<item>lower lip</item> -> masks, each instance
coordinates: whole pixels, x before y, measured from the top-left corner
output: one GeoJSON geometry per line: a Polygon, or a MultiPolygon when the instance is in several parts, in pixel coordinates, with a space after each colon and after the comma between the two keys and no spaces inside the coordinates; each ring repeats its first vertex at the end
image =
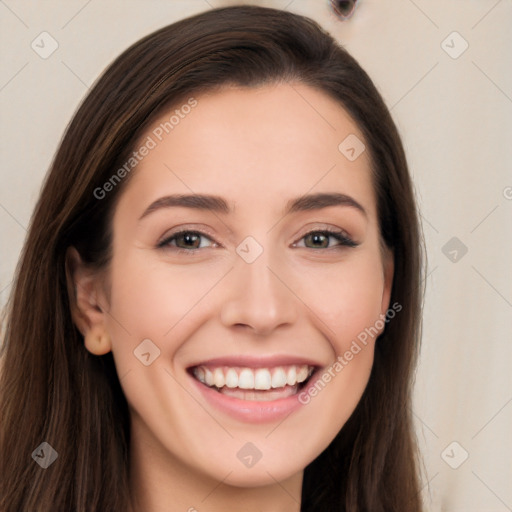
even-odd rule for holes
{"type": "Polygon", "coordinates": [[[241,421],[249,423],[261,423],[274,422],[283,419],[305,405],[299,401],[299,395],[313,385],[317,375],[313,374],[308,382],[307,386],[300,390],[296,393],[286,398],[267,401],[252,401],[244,400],[225,395],[203,384],[190,375],[190,377],[208,402],[221,411],[241,421]]]}

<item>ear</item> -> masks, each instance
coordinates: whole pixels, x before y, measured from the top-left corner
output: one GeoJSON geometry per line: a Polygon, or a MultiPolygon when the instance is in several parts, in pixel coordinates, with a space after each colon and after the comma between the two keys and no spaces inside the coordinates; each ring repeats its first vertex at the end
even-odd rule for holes
{"type": "Polygon", "coordinates": [[[76,248],[68,247],[66,254],[66,272],[72,319],[78,329],[82,333],[87,350],[96,355],[102,355],[111,351],[111,342],[106,327],[106,312],[107,302],[101,285],[102,281],[101,277],[84,263],[76,248]]]}
{"type": "Polygon", "coordinates": [[[382,259],[384,283],[382,299],[381,306],[381,312],[384,316],[389,308],[390,301],[393,282],[394,272],[394,254],[392,250],[387,247],[385,247],[383,251],[382,259]]]}

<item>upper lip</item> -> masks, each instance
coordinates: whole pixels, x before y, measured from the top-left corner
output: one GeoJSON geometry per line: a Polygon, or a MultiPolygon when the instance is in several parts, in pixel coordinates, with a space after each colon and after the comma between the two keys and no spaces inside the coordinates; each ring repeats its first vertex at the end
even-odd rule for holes
{"type": "Polygon", "coordinates": [[[189,366],[190,369],[199,366],[212,366],[216,367],[220,366],[235,367],[258,368],[271,368],[279,366],[296,365],[306,365],[318,368],[324,365],[312,359],[300,356],[286,355],[259,356],[237,355],[229,356],[219,357],[201,361],[189,366]]]}

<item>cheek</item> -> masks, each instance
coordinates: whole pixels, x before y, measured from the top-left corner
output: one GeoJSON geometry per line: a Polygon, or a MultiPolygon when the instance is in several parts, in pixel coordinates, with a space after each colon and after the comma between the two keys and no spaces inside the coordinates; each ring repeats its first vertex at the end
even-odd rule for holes
{"type": "Polygon", "coordinates": [[[331,342],[337,355],[344,352],[349,347],[351,342],[367,329],[375,325],[380,317],[384,287],[384,282],[380,260],[371,253],[361,254],[357,257],[353,258],[349,262],[331,265],[319,266],[312,272],[301,276],[301,295],[304,301],[314,312],[324,326],[323,330],[331,342]]]}
{"type": "Polygon", "coordinates": [[[111,300],[111,313],[119,323],[122,323],[126,330],[136,336],[162,338],[193,310],[222,274],[218,270],[199,265],[177,266],[158,262],[148,266],[147,255],[139,254],[113,264],[111,300]]]}

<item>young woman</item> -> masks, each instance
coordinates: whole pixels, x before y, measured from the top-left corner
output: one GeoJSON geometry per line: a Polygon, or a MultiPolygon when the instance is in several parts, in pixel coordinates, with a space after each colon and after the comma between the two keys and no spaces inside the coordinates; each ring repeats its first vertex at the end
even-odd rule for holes
{"type": "Polygon", "coordinates": [[[234,7],[208,11],[152,33],[121,54],[99,79],[70,123],[46,180],[30,226],[7,313],[1,362],[0,510],[10,511],[275,511],[420,512],[418,465],[410,414],[411,384],[419,344],[421,293],[421,250],[416,206],[403,148],[390,114],[367,74],[333,39],[308,18],[260,7],[234,7]]]}

